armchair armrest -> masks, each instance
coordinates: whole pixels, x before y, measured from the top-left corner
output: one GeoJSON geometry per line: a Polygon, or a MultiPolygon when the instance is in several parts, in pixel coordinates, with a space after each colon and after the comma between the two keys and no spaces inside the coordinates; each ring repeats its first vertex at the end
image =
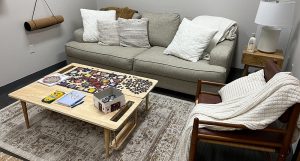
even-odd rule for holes
{"type": "Polygon", "coordinates": [[[208,125],[218,126],[230,128],[234,128],[245,129],[249,129],[245,126],[240,124],[233,124],[218,122],[209,121],[199,120],[199,122],[198,120],[199,124],[203,124],[208,125]]]}
{"type": "Polygon", "coordinates": [[[224,41],[218,44],[211,50],[210,55],[210,59],[209,64],[214,65],[225,67],[229,72],[229,69],[231,65],[232,60],[235,47],[236,41],[237,40],[231,40],[233,41],[227,40],[224,41]]]}
{"type": "Polygon", "coordinates": [[[78,42],[82,42],[80,43],[84,42],[83,39],[83,32],[84,32],[83,28],[78,28],[80,29],[76,29],[73,33],[74,40],[78,42]]]}
{"type": "MultiPolygon", "coordinates": [[[[198,124],[203,124],[208,125],[219,126],[229,128],[235,128],[247,130],[252,130],[243,125],[239,124],[234,124],[218,122],[210,121],[198,120],[200,119],[196,118],[195,117],[194,122],[198,122],[198,124]]],[[[282,134],[286,133],[286,130],[284,129],[278,128],[274,128],[269,127],[259,130],[262,131],[274,133],[282,133],[282,134]]]]}
{"type": "MultiPolygon", "coordinates": [[[[226,85],[227,84],[217,82],[213,82],[200,80],[201,82],[201,84],[205,84],[213,86],[217,86],[222,87],[226,85]]],[[[199,84],[199,81],[198,82],[199,84]]]]}

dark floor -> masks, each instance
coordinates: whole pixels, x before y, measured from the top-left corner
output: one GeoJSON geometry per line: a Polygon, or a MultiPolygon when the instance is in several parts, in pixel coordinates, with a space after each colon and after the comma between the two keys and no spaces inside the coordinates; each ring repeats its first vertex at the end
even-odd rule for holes
{"type": "MultiPolygon", "coordinates": [[[[245,161],[256,161],[260,160],[262,161],[266,160],[266,154],[256,152],[252,151],[244,150],[233,148],[222,146],[218,146],[210,144],[201,144],[198,152],[200,157],[205,161],[245,161]]],[[[56,70],[66,65],[66,61],[60,63],[38,72],[16,81],[10,84],[0,88],[0,109],[1,109],[12,103],[16,101],[16,100],[9,98],[8,94],[13,91],[27,85],[56,70]]],[[[185,94],[164,89],[158,88],[154,88],[153,92],[162,94],[177,98],[178,98],[190,101],[194,101],[194,96],[185,94]]],[[[233,68],[230,73],[228,77],[227,83],[238,78],[242,76],[242,70],[233,68]]],[[[0,148],[0,151],[21,159],[27,161],[27,160],[10,152],[0,148]]]]}

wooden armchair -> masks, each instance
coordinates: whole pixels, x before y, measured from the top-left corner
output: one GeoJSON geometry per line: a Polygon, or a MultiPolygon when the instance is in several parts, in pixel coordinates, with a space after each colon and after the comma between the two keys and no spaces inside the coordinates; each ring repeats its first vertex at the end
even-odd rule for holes
{"type": "MultiPolygon", "coordinates": [[[[288,109],[279,119],[282,122],[287,123],[286,128],[276,128],[268,127],[264,129],[260,130],[251,130],[243,125],[235,124],[231,124],[219,122],[204,121],[197,118],[194,119],[194,121],[190,149],[189,161],[195,161],[202,160],[196,156],[197,149],[197,142],[199,141],[230,146],[235,147],[261,151],[268,152],[277,152],[279,153],[277,161],[285,161],[287,156],[290,151],[290,148],[293,134],[296,127],[299,114],[300,110],[300,105],[298,102],[288,109]],[[242,130],[230,131],[217,131],[211,130],[204,128],[198,128],[200,124],[214,125],[232,128],[239,128],[242,130]]],[[[205,85],[220,86],[224,86],[224,84],[204,81],[199,80],[198,85],[196,96],[196,103],[208,103],[213,104],[220,103],[221,99],[218,94],[206,92],[201,90],[201,87],[204,83],[205,85]]],[[[280,72],[276,64],[275,65],[272,61],[268,61],[264,69],[266,81],[270,80],[276,73],[280,72]]]]}

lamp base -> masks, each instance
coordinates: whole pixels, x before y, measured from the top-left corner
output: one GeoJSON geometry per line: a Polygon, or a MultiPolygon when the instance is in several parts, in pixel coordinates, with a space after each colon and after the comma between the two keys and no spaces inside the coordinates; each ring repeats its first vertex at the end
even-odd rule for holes
{"type": "Polygon", "coordinates": [[[281,29],[277,28],[270,27],[264,26],[262,29],[259,42],[257,48],[260,51],[267,53],[272,53],[276,52],[278,40],[280,35],[281,29]]]}

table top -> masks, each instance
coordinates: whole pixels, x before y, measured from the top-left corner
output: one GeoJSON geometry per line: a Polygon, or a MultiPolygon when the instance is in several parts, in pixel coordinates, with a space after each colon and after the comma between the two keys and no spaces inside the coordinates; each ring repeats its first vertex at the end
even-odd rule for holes
{"type": "Polygon", "coordinates": [[[248,51],[247,51],[246,47],[243,51],[244,55],[245,54],[256,56],[264,57],[269,58],[273,58],[282,60],[284,59],[283,52],[282,50],[278,49],[277,48],[276,52],[272,53],[268,53],[262,52],[256,49],[255,50],[253,53],[248,51]]]}
{"type": "MultiPolygon", "coordinates": [[[[152,82],[152,86],[145,92],[138,94],[133,93],[127,89],[122,89],[123,94],[124,92],[126,102],[129,101],[134,101],[133,105],[124,113],[118,121],[112,121],[112,119],[119,111],[119,110],[106,114],[105,114],[95,107],[94,106],[93,98],[93,94],[87,92],[83,103],[73,108],[68,107],[60,105],[55,101],[50,104],[45,103],[40,100],[49,95],[53,92],[57,90],[65,92],[69,92],[73,90],[59,85],[55,85],[50,87],[37,82],[34,82],[28,85],[9,94],[10,97],[23,101],[35,104],[49,110],[57,112],[71,117],[108,129],[112,130],[116,130],[120,128],[129,117],[136,109],[142,101],[153,88],[157,84],[157,80],[150,79],[142,77],[134,76],[136,77],[148,80],[152,82]]],[[[91,68],[95,70],[103,71],[108,72],[112,72],[116,74],[123,74],[129,76],[133,76],[133,75],[126,74],[89,66],[73,63],[53,73],[66,73],[73,69],[77,67],[82,67],[91,68]]]]}

